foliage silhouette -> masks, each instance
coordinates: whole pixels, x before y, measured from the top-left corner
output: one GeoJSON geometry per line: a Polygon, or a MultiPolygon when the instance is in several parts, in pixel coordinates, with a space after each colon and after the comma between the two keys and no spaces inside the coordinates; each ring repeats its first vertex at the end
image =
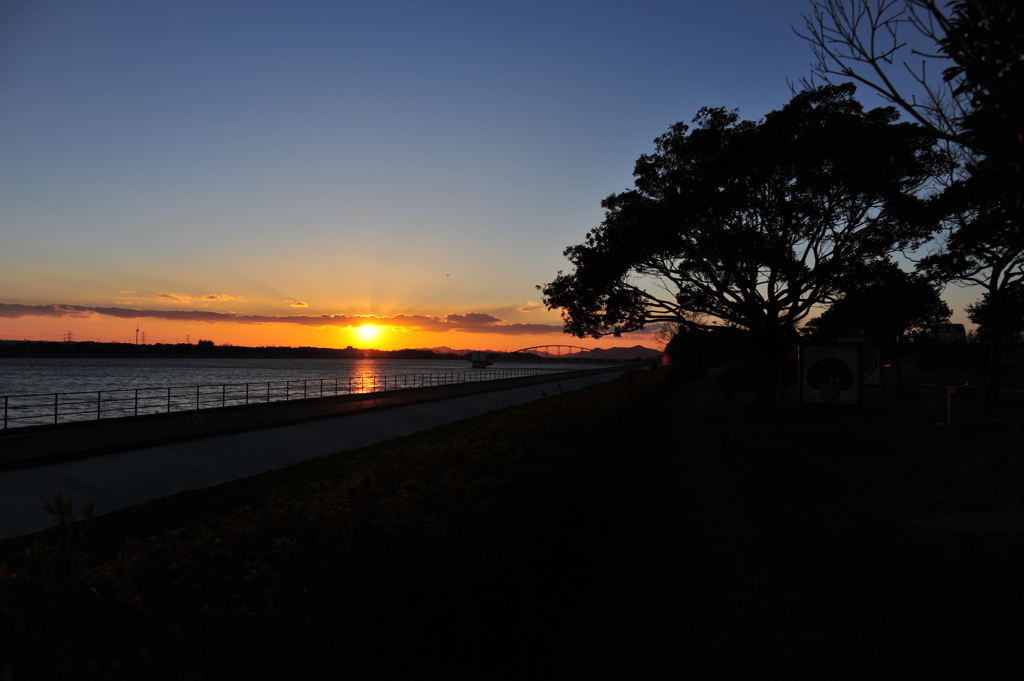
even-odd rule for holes
{"type": "Polygon", "coordinates": [[[948,323],[953,312],[941,298],[935,285],[920,275],[906,272],[890,261],[884,261],[865,269],[865,282],[840,297],[820,316],[808,322],[805,328],[814,332],[867,334],[892,347],[899,338],[916,329],[935,324],[948,323]]]}
{"type": "MultiPolygon", "coordinates": [[[[827,81],[851,79],[864,83],[951,143],[951,150],[960,163],[940,205],[948,216],[948,235],[940,249],[922,263],[931,274],[959,284],[981,286],[993,310],[1002,307],[1004,292],[1024,279],[1024,230],[1020,227],[1024,201],[1024,12],[1019,3],[1005,0],[959,0],[948,4],[930,0],[812,0],[812,13],[805,17],[805,31],[799,34],[810,42],[816,56],[812,74],[827,81]],[[903,64],[918,82],[923,98],[901,91],[894,83],[892,70],[899,56],[908,52],[904,35],[909,30],[932,44],[935,50],[909,50],[922,63],[919,69],[903,64]],[[940,80],[930,78],[925,67],[930,63],[942,70],[940,80]]],[[[993,332],[986,400],[996,402],[1001,379],[1001,332],[993,332]]],[[[995,325],[1005,316],[998,312],[989,319],[995,325]]]]}
{"type": "Polygon", "coordinates": [[[901,391],[903,388],[901,366],[899,362],[899,344],[906,334],[931,324],[948,323],[952,313],[949,307],[941,298],[936,286],[920,275],[904,272],[892,261],[882,261],[864,270],[864,281],[838,299],[821,315],[811,320],[805,325],[805,329],[814,333],[837,334],[865,334],[873,337],[883,352],[893,360],[901,391]]]}
{"type": "Polygon", "coordinates": [[[864,266],[898,250],[918,247],[936,228],[917,193],[943,163],[932,134],[916,124],[899,123],[892,107],[865,110],[854,98],[854,85],[823,86],[794,96],[788,104],[758,122],[740,120],[738,114],[721,108],[701,108],[691,127],[678,122],[655,141],[655,153],[639,157],[634,172],[636,188],[604,199],[605,220],[588,234],[585,242],[564,251],[575,270],[541,286],[548,309],[561,308],[565,331],[579,337],[618,334],[655,322],[678,323],[688,328],[707,329],[714,319],[752,331],[761,373],[756,401],[763,407],[773,403],[782,339],[818,304],[830,302],[859,278],[864,266]]]}
{"type": "Polygon", "coordinates": [[[964,309],[971,322],[979,325],[977,332],[978,340],[982,342],[991,342],[994,333],[999,333],[1001,342],[1006,343],[1020,343],[1024,338],[1024,285],[1019,283],[1010,287],[1003,292],[1003,303],[998,312],[1003,316],[996,325],[991,318],[993,311],[989,294],[984,294],[981,299],[964,309]]]}

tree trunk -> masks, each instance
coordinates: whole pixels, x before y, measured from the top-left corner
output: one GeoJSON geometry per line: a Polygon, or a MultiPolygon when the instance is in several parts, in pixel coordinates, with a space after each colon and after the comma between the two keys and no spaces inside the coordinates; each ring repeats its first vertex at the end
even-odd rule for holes
{"type": "MultiPolygon", "coordinates": [[[[991,355],[987,380],[985,390],[984,403],[990,406],[998,403],[1001,384],[1002,350],[1002,343],[998,334],[993,333],[990,348],[991,355]]],[[[994,328],[993,331],[998,330],[994,328]]]]}
{"type": "Polygon", "coordinates": [[[768,418],[774,413],[780,378],[781,365],[780,358],[782,346],[775,329],[762,331],[757,345],[758,378],[755,391],[753,417],[758,418],[768,418]]]}
{"type": "MultiPolygon", "coordinates": [[[[905,392],[901,362],[899,355],[902,350],[899,335],[895,338],[891,338],[887,341],[888,345],[891,350],[889,354],[894,368],[897,380],[897,387],[898,393],[902,394],[905,392]]],[[[883,374],[881,383],[883,391],[887,388],[886,384],[884,370],[885,369],[884,360],[885,355],[883,351],[880,357],[881,365],[880,370],[883,374]]]]}
{"type": "Polygon", "coordinates": [[[1001,301],[1002,291],[991,291],[990,296],[989,332],[990,338],[990,358],[988,376],[984,396],[984,404],[991,406],[999,403],[999,394],[1001,382],[1002,352],[1002,327],[1001,320],[1002,308],[1001,301]]]}

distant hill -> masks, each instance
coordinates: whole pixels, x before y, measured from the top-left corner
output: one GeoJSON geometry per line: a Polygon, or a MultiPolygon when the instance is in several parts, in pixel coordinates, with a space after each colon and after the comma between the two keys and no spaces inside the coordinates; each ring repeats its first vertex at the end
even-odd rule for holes
{"type": "Polygon", "coordinates": [[[630,347],[614,347],[606,349],[597,348],[593,351],[579,352],[568,355],[561,355],[576,358],[598,358],[610,356],[616,359],[629,360],[639,357],[641,359],[656,359],[662,356],[662,351],[645,347],[646,346],[637,345],[630,347]]]}
{"type": "MultiPolygon", "coordinates": [[[[610,357],[623,360],[632,360],[638,357],[645,360],[660,358],[663,353],[659,350],[649,348],[639,345],[629,347],[615,347],[607,349],[598,348],[590,351],[564,352],[559,353],[540,350],[531,350],[530,353],[540,357],[554,358],[559,357],[566,357],[580,359],[597,359],[610,357]]],[[[443,346],[428,349],[437,354],[444,355],[449,354],[464,355],[472,351],[467,349],[454,349],[443,346]]],[[[502,355],[505,351],[486,349],[489,354],[502,355]]]]}

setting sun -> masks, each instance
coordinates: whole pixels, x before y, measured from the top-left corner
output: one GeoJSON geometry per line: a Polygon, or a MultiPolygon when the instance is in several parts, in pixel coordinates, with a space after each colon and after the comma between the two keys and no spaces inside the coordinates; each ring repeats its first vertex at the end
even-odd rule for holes
{"type": "Polygon", "coordinates": [[[380,327],[365,325],[355,329],[356,333],[362,341],[372,341],[377,339],[380,334],[380,327]]]}

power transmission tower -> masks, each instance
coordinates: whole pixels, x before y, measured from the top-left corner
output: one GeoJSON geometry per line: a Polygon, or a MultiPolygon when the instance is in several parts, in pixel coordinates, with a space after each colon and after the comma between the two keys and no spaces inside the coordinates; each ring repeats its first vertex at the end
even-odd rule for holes
{"type": "Polygon", "coordinates": [[[186,344],[190,344],[190,334],[187,334],[186,337],[186,344]]]}
{"type": "Polygon", "coordinates": [[[142,332],[141,335],[141,340],[142,344],[146,344],[146,332],[142,332]]]}
{"type": "Polygon", "coordinates": [[[64,342],[73,342],[73,332],[69,331],[65,334],[64,338],[64,342]]]}

